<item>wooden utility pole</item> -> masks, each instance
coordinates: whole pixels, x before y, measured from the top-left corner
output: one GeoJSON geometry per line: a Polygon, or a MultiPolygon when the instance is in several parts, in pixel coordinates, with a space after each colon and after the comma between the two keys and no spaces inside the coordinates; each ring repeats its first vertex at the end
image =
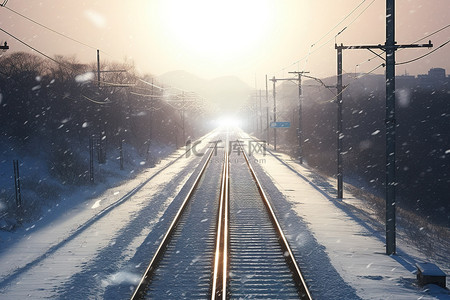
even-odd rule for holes
{"type": "Polygon", "coordinates": [[[266,94],[266,137],[268,145],[270,142],[269,137],[270,139],[269,130],[269,105],[268,88],[268,78],[266,74],[265,76],[266,94]]]}
{"type": "Polygon", "coordinates": [[[297,81],[298,79],[298,127],[297,131],[298,137],[298,155],[299,163],[303,165],[303,150],[302,152],[303,144],[302,146],[303,141],[303,137],[302,118],[302,87],[301,78],[304,74],[309,73],[304,71],[298,72],[288,72],[292,74],[297,74],[298,76],[297,81]]]}
{"type": "Polygon", "coordinates": [[[342,94],[343,90],[342,73],[342,48],[338,47],[337,50],[337,100],[336,98],[337,104],[337,198],[342,200],[343,196],[343,181],[342,158],[342,153],[343,131],[342,108],[343,101],[342,94]]]}
{"type": "Polygon", "coordinates": [[[16,208],[20,208],[22,207],[21,188],[20,182],[19,165],[18,160],[13,160],[14,175],[15,191],[16,208]]]}
{"type": "Polygon", "coordinates": [[[259,112],[258,110],[260,125],[260,136],[258,137],[262,138],[263,130],[263,123],[262,116],[263,118],[262,107],[262,91],[260,88],[259,93],[259,112]]]}
{"type": "Polygon", "coordinates": [[[149,125],[148,131],[149,135],[147,141],[147,151],[146,160],[147,162],[150,161],[151,157],[151,147],[153,136],[153,114],[154,106],[153,108],[154,102],[154,98],[153,100],[154,92],[154,79],[152,78],[151,86],[150,105],[149,112],[149,116],[148,127],[149,125]]]}
{"type": "MultiPolygon", "coordinates": [[[[273,103],[274,101],[273,110],[273,121],[276,122],[276,84],[277,78],[276,80],[274,75],[273,78],[270,80],[273,81],[273,103]]],[[[276,128],[274,128],[274,149],[276,152],[276,145],[277,147],[276,138],[276,128]]]]}
{"type": "Polygon", "coordinates": [[[97,76],[98,86],[100,89],[100,83],[101,79],[100,74],[101,73],[100,68],[100,54],[98,48],[97,51],[97,76]]]}
{"type": "MultiPolygon", "coordinates": [[[[299,161],[301,165],[303,161],[302,156],[302,129],[301,125],[302,121],[302,96],[301,77],[306,75],[303,75],[310,72],[301,71],[303,72],[288,72],[291,73],[296,74],[299,76],[296,78],[276,78],[274,77],[270,80],[273,81],[273,87],[274,109],[274,122],[276,122],[276,96],[275,85],[277,81],[298,81],[299,93],[299,119],[298,136],[299,150],[298,148],[299,161]]],[[[274,150],[276,150],[276,129],[274,126],[274,150]]],[[[311,77],[307,76],[307,77],[312,78],[314,77],[311,77]]]]}
{"type": "MultiPolygon", "coordinates": [[[[339,63],[342,69],[342,53],[339,56],[339,51],[346,49],[365,49],[374,53],[371,49],[380,49],[384,51],[386,56],[384,60],[386,64],[386,103],[385,107],[386,141],[386,170],[385,168],[386,177],[386,254],[391,255],[396,253],[396,187],[397,183],[396,178],[396,129],[395,106],[395,51],[400,48],[414,48],[433,47],[430,40],[428,44],[415,44],[397,45],[395,39],[395,0],[386,0],[386,40],[384,45],[345,46],[341,45],[334,45],[338,52],[338,81],[339,79],[339,63]]],[[[338,91],[338,95],[343,93],[341,92],[338,91]]],[[[342,71],[340,76],[342,80],[342,71]]],[[[381,56],[375,53],[379,57],[381,56]]]]}
{"type": "MultiPolygon", "coordinates": [[[[101,77],[101,73],[118,73],[127,72],[127,70],[104,70],[102,71],[100,67],[100,50],[97,49],[97,76],[98,86],[100,89],[101,77]]],[[[135,85],[125,84],[113,84],[110,86],[119,87],[131,87],[135,85]]]]}
{"type": "Polygon", "coordinates": [[[94,137],[91,135],[89,138],[89,152],[90,156],[89,165],[89,178],[91,183],[94,183],[94,137]]]}
{"type": "Polygon", "coordinates": [[[395,0],[386,0],[386,40],[385,44],[386,60],[386,117],[385,121],[386,125],[386,178],[385,182],[386,186],[386,254],[391,255],[396,253],[396,177],[396,129],[395,106],[395,52],[397,48],[395,40],[395,0]]]}

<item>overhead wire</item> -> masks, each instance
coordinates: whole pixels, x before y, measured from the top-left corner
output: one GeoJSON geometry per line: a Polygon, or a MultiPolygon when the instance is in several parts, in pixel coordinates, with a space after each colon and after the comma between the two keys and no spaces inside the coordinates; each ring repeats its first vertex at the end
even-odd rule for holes
{"type": "MultiPolygon", "coordinates": [[[[384,62],[368,72],[364,73],[360,76],[357,77],[352,81],[345,86],[340,93],[334,93],[329,86],[325,85],[323,81],[319,79],[314,77],[309,77],[320,83],[320,85],[328,89],[335,96],[330,99],[322,102],[332,102],[336,100],[338,96],[342,94],[354,81],[359,79],[370,74],[371,74],[381,67],[385,67],[384,62]]],[[[324,43],[317,48],[315,48],[312,52],[310,51],[306,57],[303,58],[290,65],[291,66],[297,64],[304,59],[308,60],[309,56],[317,51],[334,39],[343,32],[359,18],[376,0],[372,0],[352,21],[334,36],[329,39],[324,43]]],[[[367,0],[364,0],[354,9],[341,21],[334,27],[328,32],[317,41],[321,40],[336,28],[360,7],[367,0]]],[[[317,42],[310,46],[311,51],[311,49],[317,42]]],[[[284,71],[287,67],[281,69],[284,71]]],[[[304,76],[307,77],[309,76],[304,76]]]]}
{"type": "MultiPolygon", "coordinates": [[[[92,46],[79,40],[73,38],[69,36],[51,28],[20,13],[6,6],[7,0],[5,0],[0,6],[5,8],[19,16],[43,28],[61,36],[74,42],[78,43],[87,47],[93,49],[97,50],[98,48],[92,46]]],[[[0,30],[7,34],[21,43],[40,54],[48,59],[52,60],[54,62],[67,68],[71,68],[65,65],[39,50],[35,48],[16,37],[11,34],[0,28],[0,30]]],[[[101,83],[108,85],[112,87],[128,87],[128,85],[102,82],[101,83]]],[[[142,79],[138,79],[141,81],[152,86],[157,88],[161,90],[166,90],[166,88],[160,87],[151,83],[147,82],[142,79]]],[[[104,103],[96,101],[85,96],[82,96],[86,99],[94,103],[104,104],[104,103]]],[[[189,93],[191,92],[174,87],[171,88],[182,92],[189,93]]],[[[138,88],[135,83],[134,85],[129,85],[129,87],[133,87],[138,88]]],[[[102,50],[98,50],[105,54],[111,55],[102,50]]],[[[98,82],[94,80],[92,82],[98,82]]]]}
{"type": "MultiPolygon", "coordinates": [[[[70,70],[73,71],[74,69],[73,67],[67,64],[65,64],[53,58],[39,50],[25,42],[18,38],[17,37],[1,28],[0,27],[0,31],[1,31],[13,38],[24,45],[28,47],[34,51],[40,54],[46,58],[65,68],[70,70]]],[[[91,102],[98,104],[107,104],[111,102],[102,102],[94,100],[84,95],[82,95],[83,98],[91,102]]],[[[74,101],[76,99],[70,98],[74,101]]]]}
{"type": "Polygon", "coordinates": [[[406,61],[398,63],[395,63],[395,65],[400,65],[407,64],[413,62],[414,62],[423,58],[435,52],[445,46],[450,42],[450,40],[447,40],[446,42],[440,45],[440,46],[425,54],[416,58],[406,61]]]}
{"type": "Polygon", "coordinates": [[[92,82],[100,83],[110,87],[135,87],[136,84],[134,83],[114,83],[103,81],[92,80],[92,82]]]}
{"type": "MultiPolygon", "coordinates": [[[[357,76],[353,77],[353,80],[345,86],[341,92],[325,102],[331,102],[335,100],[339,94],[341,94],[351,85],[356,81],[374,72],[380,68],[385,66],[384,62],[374,68],[368,72],[362,73],[357,76]]],[[[410,63],[421,59],[433,53],[447,45],[450,41],[449,40],[442,44],[438,47],[427,53],[418,57],[404,62],[396,63],[396,65],[401,65],[410,63]]],[[[411,43],[412,44],[419,42],[432,36],[450,27],[450,24],[449,24],[411,43]]],[[[358,14],[354,20],[353,20],[336,35],[337,36],[345,30],[359,18],[376,0],[373,0],[365,9],[358,14]]],[[[330,41],[332,39],[328,40],[318,48],[311,52],[311,50],[307,56],[290,65],[291,66],[299,63],[300,61],[305,59],[308,60],[309,56],[318,50],[330,41]]],[[[357,66],[370,61],[374,58],[378,57],[380,55],[375,55],[362,63],[355,65],[357,66]]],[[[322,37],[318,40],[320,41],[334,29],[338,26],[336,26],[322,37]]],[[[350,13],[350,14],[354,12],[357,8],[364,3],[359,3],[361,4],[350,13]]],[[[345,17],[339,24],[343,22],[348,16],[345,17]]],[[[327,87],[322,82],[321,85],[327,87]]],[[[288,67],[282,69],[283,71],[288,67]]],[[[310,49],[315,45],[313,44],[310,49]]],[[[400,51],[404,49],[400,49],[400,51]]]]}
{"type": "Polygon", "coordinates": [[[410,44],[412,44],[417,43],[434,35],[450,27],[450,24],[449,24],[445,26],[444,26],[441,28],[423,37],[422,38],[415,41],[410,44]]]}
{"type": "Polygon", "coordinates": [[[166,96],[161,95],[145,94],[138,93],[131,91],[130,93],[134,95],[150,98],[163,98],[166,96]]]}
{"type": "MultiPolygon", "coordinates": [[[[43,56],[61,66],[67,69],[74,70],[72,67],[57,60],[53,58],[32,46],[25,42],[20,39],[12,34],[1,28],[0,27],[0,31],[1,31],[13,38],[24,45],[43,56]]],[[[100,83],[113,87],[135,87],[135,84],[120,84],[104,82],[103,81],[100,83]]],[[[91,102],[98,104],[107,104],[111,102],[105,102],[97,101],[88,97],[84,95],[82,95],[83,98],[91,102]]],[[[93,82],[98,82],[94,80],[93,80],[93,82]]],[[[160,88],[160,87],[155,86],[155,87],[160,88]]],[[[144,82],[146,81],[141,80],[144,82]]]]}
{"type": "MultiPolygon", "coordinates": [[[[6,6],[7,0],[0,5],[0,6],[5,8],[12,12],[29,21],[37,25],[63,37],[72,41],[80,44],[92,49],[97,49],[97,48],[73,38],[65,34],[59,32],[26,16],[6,6]]],[[[14,39],[21,43],[27,47],[43,56],[48,59],[63,67],[72,70],[74,69],[72,67],[57,60],[25,42],[20,39],[12,34],[1,28],[0,30],[14,39]]],[[[119,84],[106,82],[102,81],[101,83],[111,87],[129,87],[140,88],[133,84],[119,84]]],[[[83,98],[91,102],[98,104],[107,104],[111,102],[109,101],[105,102],[97,101],[86,96],[82,95],[83,98]]],[[[142,79],[138,79],[147,84],[162,90],[166,89],[156,85],[148,82],[142,79]]],[[[182,92],[191,93],[175,87],[170,87],[182,92]]],[[[108,54],[106,52],[99,50],[103,53],[108,54]]],[[[93,82],[97,82],[96,80],[92,80],[93,82]]]]}
{"type": "MultiPolygon", "coordinates": [[[[304,60],[308,60],[311,55],[315,53],[335,38],[337,35],[332,37],[317,47],[316,48],[315,45],[322,40],[341,24],[347,19],[364,4],[367,0],[364,0],[359,4],[349,13],[336,25],[329,31],[325,34],[323,36],[310,46],[308,54],[300,59],[276,72],[277,73],[293,66],[304,60]],[[314,50],[312,52],[311,50],[314,46],[314,50]]],[[[359,18],[376,0],[372,0],[346,27],[345,25],[345,28],[339,32],[339,34],[343,32],[345,30],[359,18]]]]}
{"type": "Polygon", "coordinates": [[[15,36],[1,28],[0,27],[0,31],[1,31],[8,35],[19,42],[28,47],[34,51],[51,60],[56,63],[65,67],[68,68],[67,66],[58,61],[32,46],[21,40],[15,36]]]}
{"type": "Polygon", "coordinates": [[[140,81],[153,87],[155,87],[161,90],[165,90],[165,88],[161,87],[159,87],[159,86],[152,83],[146,81],[142,79],[137,79],[140,81]]]}
{"type": "Polygon", "coordinates": [[[358,5],[349,13],[338,23],[331,29],[325,34],[315,42],[310,46],[312,47],[319,42],[328,35],[341,24],[349,17],[363,4],[368,0],[364,0],[358,5]]]}
{"type": "MultiPolygon", "coordinates": [[[[450,24],[448,24],[437,30],[417,40],[410,43],[410,45],[417,43],[434,35],[450,27],[450,24]]],[[[373,59],[378,57],[376,54],[368,59],[360,63],[356,64],[355,68],[356,67],[358,67],[366,63],[371,61],[373,59]]],[[[398,52],[399,52],[405,49],[403,48],[402,48],[397,51],[398,52]]],[[[405,63],[401,63],[399,64],[403,64],[405,63]]],[[[442,46],[441,44],[440,48],[442,46]]]]}
{"type": "Polygon", "coordinates": [[[333,102],[336,100],[339,95],[342,95],[344,91],[348,89],[354,82],[366,76],[371,74],[381,67],[385,67],[385,65],[386,64],[382,63],[368,72],[363,73],[359,76],[357,77],[353,77],[353,80],[348,83],[343,87],[342,91],[334,96],[334,97],[322,102],[333,102]]]}
{"type": "Polygon", "coordinates": [[[90,48],[96,50],[97,48],[73,38],[65,34],[59,32],[53,29],[34,20],[10,8],[4,5],[1,6],[3,7],[27,20],[52,32],[70,40],[90,48]]]}

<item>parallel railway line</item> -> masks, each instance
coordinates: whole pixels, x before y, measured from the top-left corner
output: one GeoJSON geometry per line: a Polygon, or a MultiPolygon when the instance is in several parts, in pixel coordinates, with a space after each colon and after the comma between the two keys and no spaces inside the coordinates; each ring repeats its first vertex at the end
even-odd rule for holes
{"type": "Polygon", "coordinates": [[[131,299],[178,299],[182,298],[195,299],[230,299],[246,297],[272,299],[312,299],[293,254],[272,207],[242,146],[238,144],[241,151],[228,152],[227,146],[219,151],[211,149],[205,162],[176,216],[169,227],[131,299]],[[221,164],[212,162],[212,156],[218,152],[224,157],[221,164]]]}

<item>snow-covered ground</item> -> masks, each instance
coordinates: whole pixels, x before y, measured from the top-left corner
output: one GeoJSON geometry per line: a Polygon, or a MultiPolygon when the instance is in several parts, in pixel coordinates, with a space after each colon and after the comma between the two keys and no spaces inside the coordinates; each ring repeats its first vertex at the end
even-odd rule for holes
{"type": "MultiPolygon", "coordinates": [[[[185,150],[181,149],[162,161],[154,168],[147,169],[131,180],[122,183],[99,194],[96,188],[81,191],[61,204],[47,210],[38,221],[24,226],[12,232],[0,232],[1,247],[0,252],[0,299],[18,299],[28,297],[35,299],[49,298],[92,299],[103,298],[103,294],[107,286],[125,282],[136,283],[143,271],[124,270],[120,268],[128,268],[127,262],[135,253],[181,189],[201,158],[191,154],[186,158],[185,150]],[[92,197],[93,193],[99,196],[92,197]]],[[[209,137],[197,149],[208,147],[209,137]]],[[[116,299],[123,299],[123,294],[116,299]]]]}
{"type": "MultiPolygon", "coordinates": [[[[364,299],[450,299],[449,291],[430,284],[424,288],[417,287],[415,262],[429,262],[426,253],[422,253],[401,239],[397,238],[397,255],[389,256],[385,254],[385,242],[384,231],[380,231],[381,226],[372,227],[367,216],[372,213],[362,201],[347,192],[342,200],[336,200],[335,182],[318,175],[308,168],[293,161],[286,155],[271,151],[264,154],[256,152],[253,154],[255,163],[259,165],[264,173],[271,180],[266,180],[266,186],[270,191],[272,183],[289,203],[278,203],[272,195],[272,200],[286,226],[286,230],[290,237],[290,243],[299,256],[299,264],[308,266],[305,276],[312,279],[311,289],[314,294],[322,299],[351,299],[352,295],[341,294],[345,286],[337,280],[333,281],[325,265],[329,262],[345,283],[355,291],[355,296],[364,299]],[[305,258],[307,252],[307,263],[301,261],[305,258]],[[309,232],[301,232],[300,227],[309,232]],[[330,290],[318,291],[317,288],[330,290]],[[317,253],[323,251],[325,255],[317,253]],[[320,279],[325,282],[319,284],[320,279]],[[290,216],[294,212],[295,216],[290,216]]],[[[448,275],[450,269],[449,260],[436,262],[448,275]]],[[[447,276],[447,287],[450,280],[447,276]]]]}
{"type": "MultiPolygon", "coordinates": [[[[193,155],[185,156],[182,148],[153,168],[146,169],[133,179],[122,183],[92,198],[92,193],[80,193],[72,197],[70,205],[60,205],[44,215],[39,221],[25,225],[13,232],[0,232],[0,299],[45,298],[76,299],[123,299],[130,296],[135,285],[146,267],[144,260],[149,260],[169,221],[171,213],[175,211],[184,192],[183,184],[189,181],[202,157],[193,155]]],[[[294,163],[282,154],[274,152],[275,156],[254,154],[259,163],[255,165],[293,248],[315,297],[321,299],[450,299],[449,291],[429,286],[423,289],[416,285],[414,262],[427,261],[426,255],[398,241],[398,255],[390,256],[385,255],[383,232],[375,231],[352,207],[358,207],[360,200],[347,193],[343,201],[336,201],[330,190],[330,182],[319,179],[310,169],[294,163]]],[[[214,134],[203,138],[203,143],[197,147],[198,152],[205,150],[214,139],[214,134]]],[[[448,273],[450,266],[447,260],[439,265],[448,273]]]]}

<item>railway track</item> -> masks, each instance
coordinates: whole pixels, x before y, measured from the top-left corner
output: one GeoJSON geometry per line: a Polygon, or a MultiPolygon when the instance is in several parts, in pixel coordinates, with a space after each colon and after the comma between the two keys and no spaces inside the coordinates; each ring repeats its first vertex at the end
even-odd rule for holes
{"type": "Polygon", "coordinates": [[[231,152],[226,148],[229,144],[227,137],[226,147],[218,149],[217,145],[209,153],[180,209],[169,227],[140,282],[136,288],[131,299],[223,299],[246,298],[285,299],[312,299],[310,294],[285,236],[266,195],[241,144],[231,152]],[[213,153],[224,160],[212,159],[213,153]]]}

